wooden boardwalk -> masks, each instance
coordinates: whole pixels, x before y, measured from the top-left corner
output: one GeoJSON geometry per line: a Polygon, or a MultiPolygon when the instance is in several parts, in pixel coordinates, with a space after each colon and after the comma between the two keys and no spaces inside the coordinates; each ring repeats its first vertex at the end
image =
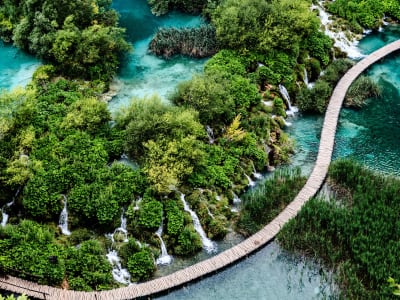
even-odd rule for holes
{"type": "Polygon", "coordinates": [[[10,276],[0,277],[0,288],[11,291],[42,299],[73,300],[88,300],[133,299],[139,297],[143,297],[162,292],[182,285],[216,271],[233,263],[250,254],[273,239],[282,227],[286,223],[298,213],[305,202],[317,193],[325,179],[331,159],[334,145],[334,141],[339,114],[346,92],[352,82],[368,67],[382,58],[395,51],[400,49],[400,40],[399,40],[377,50],[352,67],[339,81],[331,97],[325,116],[317,159],[315,166],[305,185],[292,202],[271,222],[258,232],[239,244],[215,256],[169,275],[146,282],[112,290],[95,292],[80,292],[56,288],[37,284],[10,276]]]}

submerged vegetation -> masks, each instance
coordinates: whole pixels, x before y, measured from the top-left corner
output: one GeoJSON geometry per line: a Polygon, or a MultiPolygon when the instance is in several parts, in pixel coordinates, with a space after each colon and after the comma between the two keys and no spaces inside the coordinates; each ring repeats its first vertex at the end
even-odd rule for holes
{"type": "Polygon", "coordinates": [[[281,244],[288,250],[297,251],[316,259],[321,259],[323,263],[337,271],[338,279],[343,297],[351,299],[389,299],[393,297],[391,288],[387,283],[387,277],[400,278],[399,267],[400,259],[398,254],[400,233],[398,208],[400,201],[400,180],[373,172],[350,160],[337,160],[331,166],[329,172],[329,183],[335,192],[335,198],[329,200],[318,198],[308,201],[297,217],[289,222],[282,230],[278,237],[281,244]]]}

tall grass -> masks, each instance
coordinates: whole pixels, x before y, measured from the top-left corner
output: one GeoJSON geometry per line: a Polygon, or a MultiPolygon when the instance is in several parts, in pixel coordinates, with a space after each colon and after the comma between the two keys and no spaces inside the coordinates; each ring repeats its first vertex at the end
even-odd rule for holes
{"type": "Polygon", "coordinates": [[[158,30],[150,43],[149,49],[151,53],[165,58],[169,58],[174,55],[178,54],[187,55],[187,56],[199,58],[211,56],[217,52],[217,45],[215,29],[212,25],[205,25],[195,28],[161,28],[158,30]]]}
{"type": "Polygon", "coordinates": [[[268,223],[282,211],[288,203],[292,201],[303,186],[305,184],[306,178],[301,175],[301,171],[298,167],[294,169],[285,169],[277,170],[272,177],[259,184],[254,190],[250,191],[242,197],[243,205],[237,225],[238,230],[245,235],[251,235],[259,230],[268,223]]]}
{"type": "Polygon", "coordinates": [[[333,199],[329,201],[316,198],[309,201],[303,208],[297,217],[284,226],[278,237],[284,248],[301,252],[307,255],[321,260],[328,266],[337,270],[338,282],[342,289],[342,296],[346,299],[393,299],[392,290],[386,282],[389,276],[400,280],[400,215],[399,211],[400,199],[400,179],[375,173],[350,160],[337,160],[330,166],[329,177],[334,184],[350,190],[351,196],[351,205],[338,205],[339,200],[345,201],[349,199],[333,199]]]}
{"type": "Polygon", "coordinates": [[[361,76],[355,80],[351,85],[348,90],[345,98],[345,106],[349,106],[359,108],[364,105],[366,99],[373,97],[380,97],[380,91],[379,87],[376,82],[375,82],[370,78],[365,76],[361,76]]]}

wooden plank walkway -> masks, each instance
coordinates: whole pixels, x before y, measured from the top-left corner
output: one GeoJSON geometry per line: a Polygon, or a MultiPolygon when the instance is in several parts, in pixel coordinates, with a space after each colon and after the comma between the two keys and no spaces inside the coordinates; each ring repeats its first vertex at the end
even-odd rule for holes
{"type": "Polygon", "coordinates": [[[369,66],[391,53],[400,49],[400,39],[374,52],[352,67],[339,81],[331,97],[325,116],[317,159],[315,166],[305,185],[292,202],[271,222],[258,232],[239,244],[215,256],[169,275],[146,282],[112,290],[95,292],[81,292],[61,289],[37,284],[10,276],[0,277],[0,288],[14,292],[21,293],[41,299],[74,300],[87,300],[132,299],[147,296],[158,293],[177,287],[223,268],[247,256],[273,239],[284,224],[297,215],[304,203],[317,193],[325,179],[332,155],[337,124],[341,107],[347,90],[353,81],[369,66]]]}

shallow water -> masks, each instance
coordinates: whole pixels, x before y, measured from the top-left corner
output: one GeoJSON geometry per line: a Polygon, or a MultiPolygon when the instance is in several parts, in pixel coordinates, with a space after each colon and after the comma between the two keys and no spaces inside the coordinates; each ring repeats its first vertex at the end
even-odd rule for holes
{"type": "Polygon", "coordinates": [[[178,13],[173,13],[160,17],[156,17],[152,15],[146,0],[138,0],[130,1],[114,0],[113,6],[120,14],[120,26],[127,28],[127,38],[134,48],[133,52],[122,65],[116,80],[120,90],[119,94],[109,103],[109,108],[112,113],[119,108],[127,105],[132,97],[138,97],[140,98],[157,94],[166,100],[169,94],[172,93],[179,82],[190,79],[194,73],[201,72],[206,59],[195,59],[179,56],[174,57],[168,60],[161,59],[148,53],[148,46],[154,34],[159,27],[192,27],[200,25],[204,22],[199,16],[191,16],[178,13]]]}
{"type": "MultiPolygon", "coordinates": [[[[390,56],[375,64],[367,70],[366,74],[375,80],[381,88],[381,98],[369,100],[367,105],[360,110],[348,109],[344,109],[341,111],[335,145],[334,158],[343,157],[351,157],[371,168],[389,174],[400,175],[400,97],[399,93],[400,89],[400,74],[397,69],[400,63],[400,53],[398,52],[390,56]]],[[[394,25],[390,25],[382,32],[375,32],[364,38],[359,45],[361,51],[367,54],[386,44],[394,41],[400,38],[400,26],[394,25]]]]}
{"type": "MultiPolygon", "coordinates": [[[[330,295],[334,289],[322,279],[319,266],[304,262],[285,252],[274,241],[248,258],[217,274],[185,287],[160,298],[161,299],[298,299],[320,299],[330,295]]],[[[156,93],[165,98],[171,93],[178,82],[190,78],[193,73],[201,71],[205,61],[178,57],[166,61],[147,54],[147,47],[152,35],[159,26],[195,26],[201,23],[201,18],[174,14],[159,18],[152,16],[145,0],[136,0],[128,2],[117,0],[113,5],[121,13],[121,24],[127,28],[128,38],[135,48],[134,52],[121,68],[117,80],[121,86],[121,93],[108,105],[111,111],[126,104],[130,97],[149,95],[156,93]]],[[[379,100],[372,100],[369,106],[359,111],[344,109],[341,114],[334,157],[338,157],[352,155],[376,169],[399,174],[400,129],[399,120],[400,107],[398,94],[400,79],[395,66],[400,62],[397,56],[377,64],[368,71],[369,75],[377,79],[384,88],[383,98],[379,100]]],[[[302,167],[303,173],[307,174],[311,171],[318,150],[319,140],[323,117],[309,115],[297,116],[289,120],[293,125],[287,131],[297,139],[296,153],[293,159],[293,165],[302,167]]],[[[28,83],[35,68],[39,65],[39,61],[10,46],[0,44],[0,88],[10,88],[28,83]]],[[[359,47],[364,53],[368,53],[400,37],[400,30],[398,26],[388,26],[384,32],[372,33],[360,42],[359,47]]],[[[173,265],[163,267],[157,272],[157,276],[172,272],[186,265],[206,258],[207,254],[202,252],[192,260],[175,260],[173,265]]],[[[241,238],[234,237],[219,244],[220,251],[237,243],[241,238]]]]}
{"type": "Polygon", "coordinates": [[[24,86],[30,82],[32,75],[35,70],[40,64],[39,60],[21,51],[9,44],[6,44],[0,41],[0,89],[12,89],[18,86],[24,86]]]}
{"type": "Polygon", "coordinates": [[[246,259],[220,272],[213,276],[205,278],[196,283],[187,285],[182,288],[167,295],[162,296],[155,298],[164,300],[173,299],[190,299],[194,300],[213,299],[281,299],[289,300],[306,299],[329,299],[331,294],[332,286],[320,279],[322,270],[315,264],[307,263],[282,250],[274,241],[247,259],[246,259]]]}
{"type": "MultiPolygon", "coordinates": [[[[378,99],[370,99],[365,107],[359,110],[343,108],[340,115],[336,136],[333,159],[344,157],[351,157],[373,169],[386,173],[400,175],[400,128],[400,99],[399,95],[400,87],[400,74],[397,69],[400,62],[400,54],[390,56],[375,64],[367,70],[366,74],[374,79],[380,85],[382,97],[378,99]]],[[[293,125],[287,129],[289,133],[296,141],[296,153],[292,158],[292,165],[301,166],[304,174],[309,174],[315,161],[319,143],[319,138],[323,121],[323,117],[315,115],[295,116],[294,120],[289,120],[293,125]]],[[[396,25],[385,26],[385,31],[374,31],[362,39],[358,45],[362,53],[368,54],[387,44],[400,38],[400,26],[396,25]]]]}

